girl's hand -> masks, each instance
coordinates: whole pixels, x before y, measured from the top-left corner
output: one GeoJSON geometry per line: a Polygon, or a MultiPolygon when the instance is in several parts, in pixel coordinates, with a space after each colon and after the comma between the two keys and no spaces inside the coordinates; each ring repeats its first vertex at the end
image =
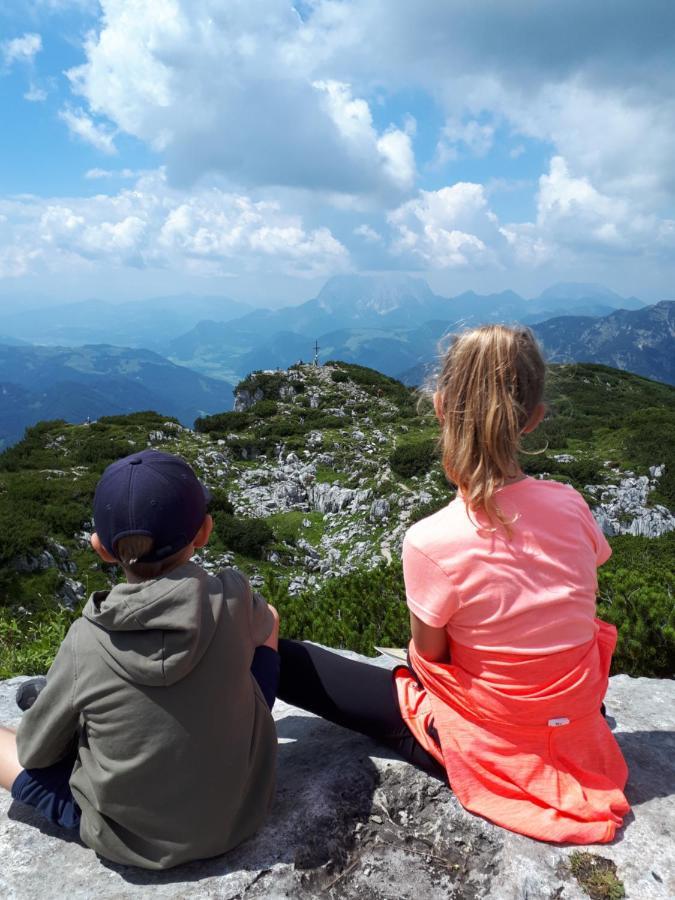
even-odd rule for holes
{"type": "Polygon", "coordinates": [[[418,652],[422,658],[432,662],[445,662],[450,660],[450,656],[446,629],[429,626],[410,612],[410,618],[412,639],[418,652]]]}
{"type": "Polygon", "coordinates": [[[278,652],[279,631],[280,621],[279,615],[275,607],[268,603],[268,607],[274,618],[274,624],[272,632],[262,646],[266,646],[278,652]]]}

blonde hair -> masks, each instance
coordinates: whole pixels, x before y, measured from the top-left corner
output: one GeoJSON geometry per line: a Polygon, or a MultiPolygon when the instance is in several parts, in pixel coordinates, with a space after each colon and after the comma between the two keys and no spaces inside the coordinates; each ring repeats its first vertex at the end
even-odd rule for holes
{"type": "Polygon", "coordinates": [[[483,511],[493,527],[497,521],[511,535],[510,525],[495,501],[494,494],[504,482],[520,473],[518,458],[521,434],[544,395],[545,364],[533,333],[528,328],[486,325],[455,336],[444,358],[438,379],[439,411],[442,417],[442,456],[445,474],[460,490],[468,510],[483,511]]]}
{"type": "Polygon", "coordinates": [[[158,577],[168,570],[172,568],[180,551],[160,561],[141,562],[142,558],[152,550],[154,545],[153,538],[147,535],[136,534],[122,537],[115,544],[115,555],[125,570],[142,579],[149,579],[158,577]]]}

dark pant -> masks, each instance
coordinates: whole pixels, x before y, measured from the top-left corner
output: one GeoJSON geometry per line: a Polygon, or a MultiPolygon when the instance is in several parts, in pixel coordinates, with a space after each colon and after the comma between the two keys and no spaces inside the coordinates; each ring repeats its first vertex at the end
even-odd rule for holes
{"type": "Polygon", "coordinates": [[[401,715],[392,672],[387,669],[349,659],[309,643],[281,639],[279,643],[279,654],[281,661],[281,674],[278,693],[280,699],[344,727],[371,737],[418,767],[442,779],[446,779],[445,770],[416,740],[406,725],[401,715]]]}
{"type": "MultiPolygon", "coordinates": [[[[79,829],[81,812],[72,794],[69,782],[77,755],[77,744],[73,744],[75,749],[62,760],[48,767],[23,770],[14,781],[11,791],[13,799],[36,809],[53,824],[69,830],[79,829]]],[[[250,671],[258,683],[265,699],[271,710],[275,701],[279,679],[280,662],[278,653],[270,647],[261,646],[256,648],[250,671]]]]}
{"type": "Polygon", "coordinates": [[[280,655],[273,649],[266,646],[258,646],[255,651],[251,667],[251,672],[260,687],[268,706],[272,711],[277,694],[280,676],[280,655]]]}

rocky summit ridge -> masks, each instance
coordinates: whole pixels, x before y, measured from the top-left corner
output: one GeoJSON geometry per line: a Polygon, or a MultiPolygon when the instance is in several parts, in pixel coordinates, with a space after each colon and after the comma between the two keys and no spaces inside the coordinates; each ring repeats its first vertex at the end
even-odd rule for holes
{"type": "MultiPolygon", "coordinates": [[[[464,811],[447,786],[398,759],[368,740],[280,702],[274,712],[279,740],[278,789],[270,817],[259,833],[229,854],[159,873],[106,863],[75,840],[66,840],[4,794],[0,797],[0,895],[7,900],[51,900],[56,897],[128,900],[138,897],[238,900],[302,898],[355,900],[585,900],[589,897],[610,900],[670,900],[675,894],[675,845],[672,840],[675,817],[675,681],[617,676],[611,679],[607,699],[608,721],[630,766],[627,794],[633,810],[612,844],[583,847],[542,843],[508,832],[464,811]]],[[[21,679],[0,682],[0,722],[18,724],[14,694],[21,679]]]]}

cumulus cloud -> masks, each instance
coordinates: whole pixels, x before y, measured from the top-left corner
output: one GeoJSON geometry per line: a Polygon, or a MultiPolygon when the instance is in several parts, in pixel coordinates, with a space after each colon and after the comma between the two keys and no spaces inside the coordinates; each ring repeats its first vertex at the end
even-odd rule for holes
{"type": "Polygon", "coordinates": [[[162,172],[145,174],[131,187],[111,196],[102,194],[87,198],[51,198],[24,197],[0,201],[0,277],[89,268],[103,263],[131,267],[168,269],[205,275],[254,272],[315,276],[345,269],[349,264],[349,253],[327,228],[307,228],[300,217],[283,211],[277,203],[255,200],[243,194],[225,192],[215,187],[203,187],[188,194],[171,188],[162,172]]]}
{"type": "Polygon", "coordinates": [[[373,244],[382,242],[382,235],[370,226],[364,223],[354,228],[353,233],[357,236],[364,239],[368,243],[373,244]]]}
{"type": "Polygon", "coordinates": [[[103,18],[99,32],[90,34],[85,46],[86,62],[68,72],[73,90],[86,99],[92,114],[106,116],[119,130],[134,135],[164,154],[173,183],[186,184],[209,172],[222,172],[239,184],[300,186],[304,188],[361,193],[406,190],[416,175],[410,134],[392,124],[382,130],[375,129],[367,100],[357,95],[347,80],[324,77],[314,49],[305,43],[307,32],[301,18],[287,0],[263,0],[253,3],[237,0],[224,5],[218,0],[149,0],[142,4],[128,0],[102,0],[103,18]]]}
{"type": "Polygon", "coordinates": [[[581,264],[594,258],[645,256],[672,262],[675,257],[675,219],[637,213],[624,199],[606,195],[596,188],[586,176],[573,176],[565,159],[557,155],[551,160],[549,170],[539,178],[536,221],[523,223],[500,222],[488,202],[488,193],[482,185],[462,182],[433,191],[419,191],[417,196],[389,213],[388,222],[392,230],[390,252],[396,257],[416,261],[418,265],[431,269],[472,267],[476,269],[489,267],[513,270],[518,267],[535,267],[554,262],[564,253],[568,264],[581,264]]]}
{"type": "Polygon", "coordinates": [[[395,236],[391,246],[393,255],[413,258],[425,267],[436,269],[465,267],[470,265],[477,268],[498,264],[500,249],[507,242],[500,232],[496,217],[489,208],[483,187],[478,184],[460,182],[436,191],[420,191],[417,197],[403,204],[388,215],[388,221],[394,230],[395,236]]]}
{"type": "Polygon", "coordinates": [[[66,124],[71,134],[91,145],[101,152],[107,155],[114,155],[118,152],[114,142],[114,132],[101,123],[97,123],[81,109],[76,110],[65,108],[59,112],[59,116],[66,124]]]}
{"type": "Polygon", "coordinates": [[[442,129],[436,149],[435,161],[436,165],[443,165],[450,161],[456,160],[462,155],[474,157],[484,157],[493,147],[495,127],[491,122],[480,122],[474,119],[463,121],[454,117],[449,117],[446,121],[442,129]]]}
{"type": "Polygon", "coordinates": [[[35,33],[25,33],[23,36],[5,41],[0,44],[0,51],[5,66],[9,68],[16,63],[25,63],[32,64],[36,55],[42,50],[42,40],[40,35],[35,33]]]}
{"type": "Polygon", "coordinates": [[[551,160],[549,172],[540,177],[537,201],[537,228],[541,237],[557,245],[564,245],[580,252],[591,251],[632,255],[639,253],[657,254],[664,252],[675,253],[675,220],[639,213],[624,198],[608,196],[597,189],[586,176],[573,176],[564,157],[556,156],[551,160]]]}
{"type": "Polygon", "coordinates": [[[648,14],[632,0],[615,0],[609,16],[604,5],[578,0],[533,5],[529,0],[487,0],[477,5],[458,0],[419,0],[414,4],[392,4],[386,0],[324,0],[316,5],[306,27],[311,35],[305,42],[321,55],[322,65],[365,79],[372,78],[391,89],[414,86],[426,90],[442,108],[451,124],[449,138],[439,134],[439,157],[485,149],[490,136],[479,127],[495,117],[518,139],[519,134],[541,140],[567,159],[574,170],[585,173],[603,192],[621,194],[640,206],[658,205],[666,210],[675,200],[675,174],[671,162],[675,149],[675,4],[659,0],[648,14]]]}

